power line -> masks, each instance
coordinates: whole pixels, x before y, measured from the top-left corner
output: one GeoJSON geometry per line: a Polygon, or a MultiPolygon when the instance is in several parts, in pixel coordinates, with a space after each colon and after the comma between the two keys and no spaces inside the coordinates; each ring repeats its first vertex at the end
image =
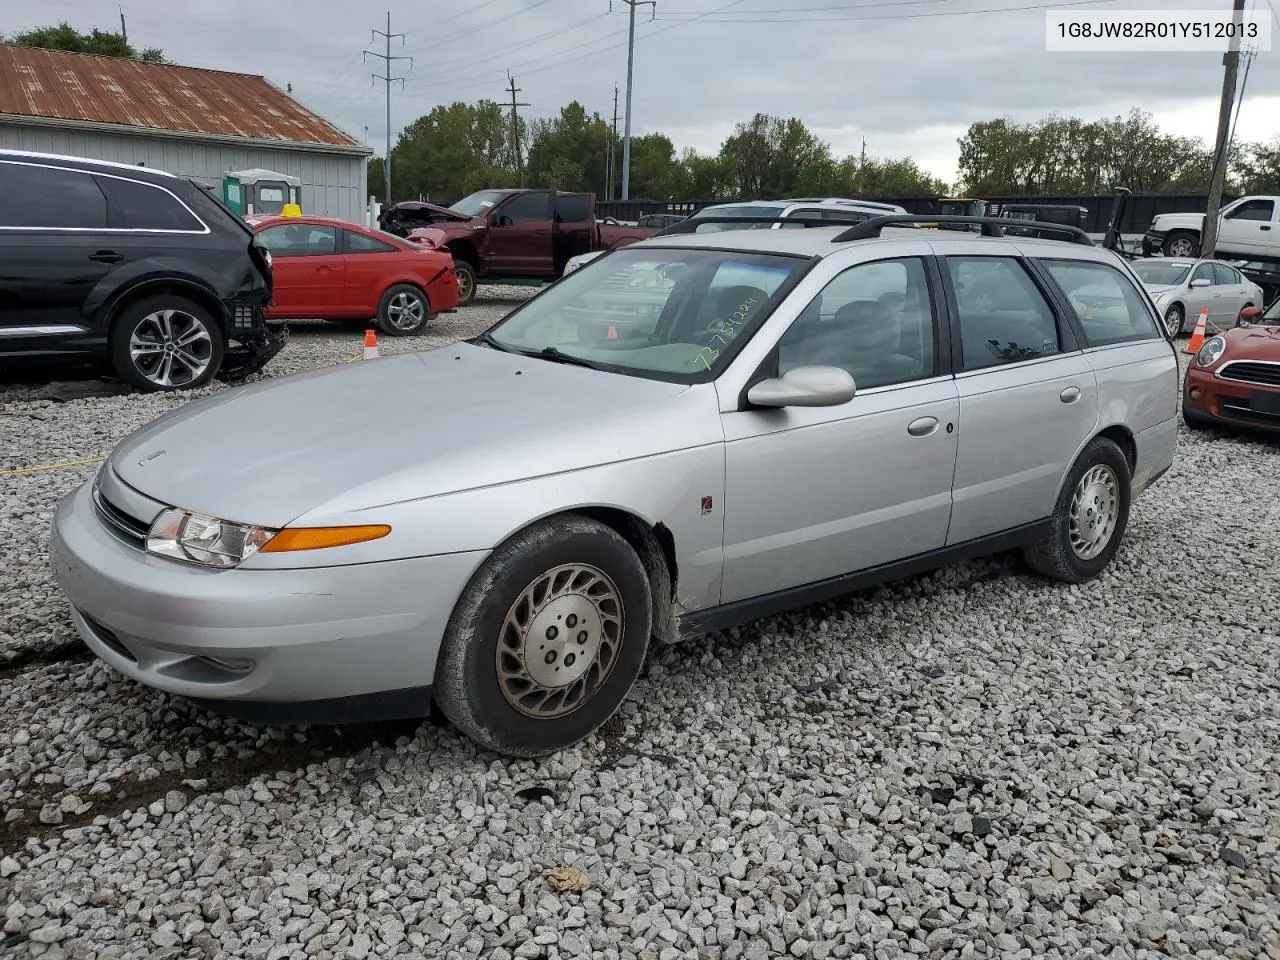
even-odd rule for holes
{"type": "Polygon", "coordinates": [[[392,37],[399,37],[404,43],[404,33],[391,33],[391,13],[387,11],[387,31],[372,30],[372,37],[383,36],[386,42],[386,53],[382,54],[367,50],[362,52],[365,57],[372,56],[384,60],[385,75],[373,74],[373,79],[384,81],[386,88],[386,149],[384,162],[385,184],[385,202],[389,207],[391,203],[391,167],[392,163],[391,150],[391,83],[398,80],[403,84],[404,78],[391,76],[391,63],[397,60],[409,60],[411,70],[413,57],[401,56],[392,56],[390,52],[392,37]]]}
{"type": "MultiPolygon", "coordinates": [[[[536,0],[536,2],[513,13],[506,14],[484,23],[449,36],[432,40],[429,47],[436,48],[448,45],[464,37],[468,37],[481,32],[495,25],[508,23],[514,18],[531,11],[551,1],[549,0],[536,0]]],[[[489,4],[482,4],[478,7],[472,9],[472,13],[489,4]]]]}
{"type": "Polygon", "coordinates": [[[523,187],[523,180],[524,174],[519,135],[518,106],[532,106],[526,102],[517,102],[516,97],[517,93],[521,92],[520,88],[516,87],[514,78],[508,72],[508,81],[511,100],[509,105],[511,109],[512,143],[518,174],[518,186],[523,187]]]}

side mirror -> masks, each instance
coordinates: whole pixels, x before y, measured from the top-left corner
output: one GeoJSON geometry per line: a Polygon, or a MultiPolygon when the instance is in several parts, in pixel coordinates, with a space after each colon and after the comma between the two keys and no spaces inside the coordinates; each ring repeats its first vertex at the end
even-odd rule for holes
{"type": "Polygon", "coordinates": [[[1239,315],[1237,324],[1253,322],[1261,316],[1263,311],[1259,308],[1255,306],[1248,306],[1243,309],[1239,315]]]}
{"type": "Polygon", "coordinates": [[[842,368],[830,366],[803,366],[791,369],[780,377],[764,380],[751,387],[747,394],[747,401],[756,406],[777,408],[788,407],[824,407],[837,406],[848,402],[855,396],[856,386],[853,377],[842,368]]]}
{"type": "Polygon", "coordinates": [[[1195,288],[1200,288],[1210,286],[1210,281],[1205,278],[1200,278],[1198,279],[1193,279],[1190,283],[1190,287],[1195,288]]]}

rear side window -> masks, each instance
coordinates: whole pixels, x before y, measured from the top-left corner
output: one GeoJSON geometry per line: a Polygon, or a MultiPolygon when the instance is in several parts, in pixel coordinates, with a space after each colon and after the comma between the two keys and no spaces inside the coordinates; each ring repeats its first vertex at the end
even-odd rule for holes
{"type": "Polygon", "coordinates": [[[579,195],[569,194],[556,196],[554,202],[557,222],[577,223],[592,220],[592,208],[591,197],[587,195],[579,195]]]}
{"type": "Polygon", "coordinates": [[[535,221],[544,221],[549,219],[550,194],[546,192],[539,191],[518,195],[506,204],[499,212],[502,224],[509,222],[513,225],[519,225],[526,222],[535,221]]]}
{"type": "Polygon", "coordinates": [[[398,248],[389,243],[351,231],[344,231],[345,243],[344,253],[356,254],[361,253],[393,253],[398,252],[398,248]]]}
{"type": "Polygon", "coordinates": [[[961,338],[963,370],[968,371],[1041,358],[1059,353],[1061,348],[1055,316],[1051,307],[1022,264],[1013,257],[952,257],[947,259],[947,266],[956,297],[961,338]]]}
{"type": "Polygon", "coordinates": [[[106,201],[93,176],[85,173],[40,165],[0,162],[0,227],[83,229],[104,229],[107,225],[107,208],[106,201]]]}
{"type": "Polygon", "coordinates": [[[1233,268],[1225,264],[1217,263],[1212,264],[1217,284],[1222,285],[1237,285],[1243,282],[1241,275],[1233,268]]]}
{"type": "Polygon", "coordinates": [[[204,226],[189,210],[168,191],[145,183],[113,177],[99,176],[97,180],[108,201],[109,226],[116,229],[203,232],[204,226]]]}
{"type": "Polygon", "coordinates": [[[1090,347],[1154,338],[1160,336],[1154,320],[1137,288],[1117,270],[1105,264],[1078,261],[1044,260],[1042,264],[1066,295],[1083,329],[1090,347]]]}

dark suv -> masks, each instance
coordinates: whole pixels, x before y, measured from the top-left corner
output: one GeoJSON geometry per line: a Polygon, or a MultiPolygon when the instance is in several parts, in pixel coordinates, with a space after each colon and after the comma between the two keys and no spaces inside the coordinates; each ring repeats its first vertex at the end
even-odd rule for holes
{"type": "Polygon", "coordinates": [[[217,375],[229,379],[257,371],[284,346],[288,329],[267,330],[263,309],[271,297],[271,259],[245,223],[196,182],[144,167],[24,152],[0,151],[0,362],[29,359],[107,362],[117,377],[142,390],[167,391],[199,387],[217,375]]]}

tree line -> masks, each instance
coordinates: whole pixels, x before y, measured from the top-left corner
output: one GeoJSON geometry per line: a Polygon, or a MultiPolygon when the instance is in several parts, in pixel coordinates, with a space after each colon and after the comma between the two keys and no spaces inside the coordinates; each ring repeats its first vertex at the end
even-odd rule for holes
{"type": "MultiPolygon", "coordinates": [[[[1120,185],[1139,193],[1208,193],[1213,148],[1202,140],[1164,133],[1148,113],[1136,108],[1129,115],[1095,120],[1055,116],[1023,124],[1004,119],[975,122],[959,140],[959,182],[948,184],[926,172],[911,158],[839,157],[799,119],[759,114],[737,125],[713,156],[676,148],[668,136],[655,132],[632,138],[630,194],[633,199],[655,201],[712,200],[818,195],[900,198],[961,193],[979,197],[1107,194],[1120,185]]],[[[574,100],[555,117],[514,123],[499,102],[442,104],[404,129],[392,150],[394,200],[425,198],[444,205],[480,188],[521,186],[592,192],[602,199],[620,197],[620,175],[609,176],[611,149],[615,171],[621,167],[622,144],[603,117],[574,100]]],[[[1280,193],[1280,135],[1268,143],[1235,143],[1230,151],[1227,193],[1280,193]]],[[[376,157],[369,166],[369,192],[382,201],[384,190],[383,160],[376,157]]]]}
{"type": "MultiPolygon", "coordinates": [[[[1122,185],[1138,193],[1208,193],[1213,147],[1200,138],[1181,137],[1163,132],[1148,113],[1136,108],[1127,115],[1093,120],[1055,116],[1023,124],[999,118],[973,123],[959,140],[958,183],[947,184],[923,170],[912,158],[839,157],[799,119],[759,114],[737,125],[713,156],[677,148],[667,135],[652,133],[632,138],[630,193],[633,198],[656,201],[728,199],[823,195],[890,198],[965,193],[979,197],[1105,194],[1122,185]]],[[[604,118],[573,101],[552,118],[513,121],[495,101],[441,105],[404,128],[392,150],[394,199],[426,198],[446,204],[484,187],[535,186],[594,193],[601,198],[620,196],[621,140],[604,118]]],[[[135,49],[123,34],[95,29],[82,33],[66,22],[0,37],[0,42],[168,64],[160,48],[135,49]]],[[[1280,137],[1267,142],[1235,142],[1229,152],[1228,193],[1280,194],[1280,137]]],[[[369,193],[384,201],[383,160],[376,157],[369,165],[369,193]]]]}

